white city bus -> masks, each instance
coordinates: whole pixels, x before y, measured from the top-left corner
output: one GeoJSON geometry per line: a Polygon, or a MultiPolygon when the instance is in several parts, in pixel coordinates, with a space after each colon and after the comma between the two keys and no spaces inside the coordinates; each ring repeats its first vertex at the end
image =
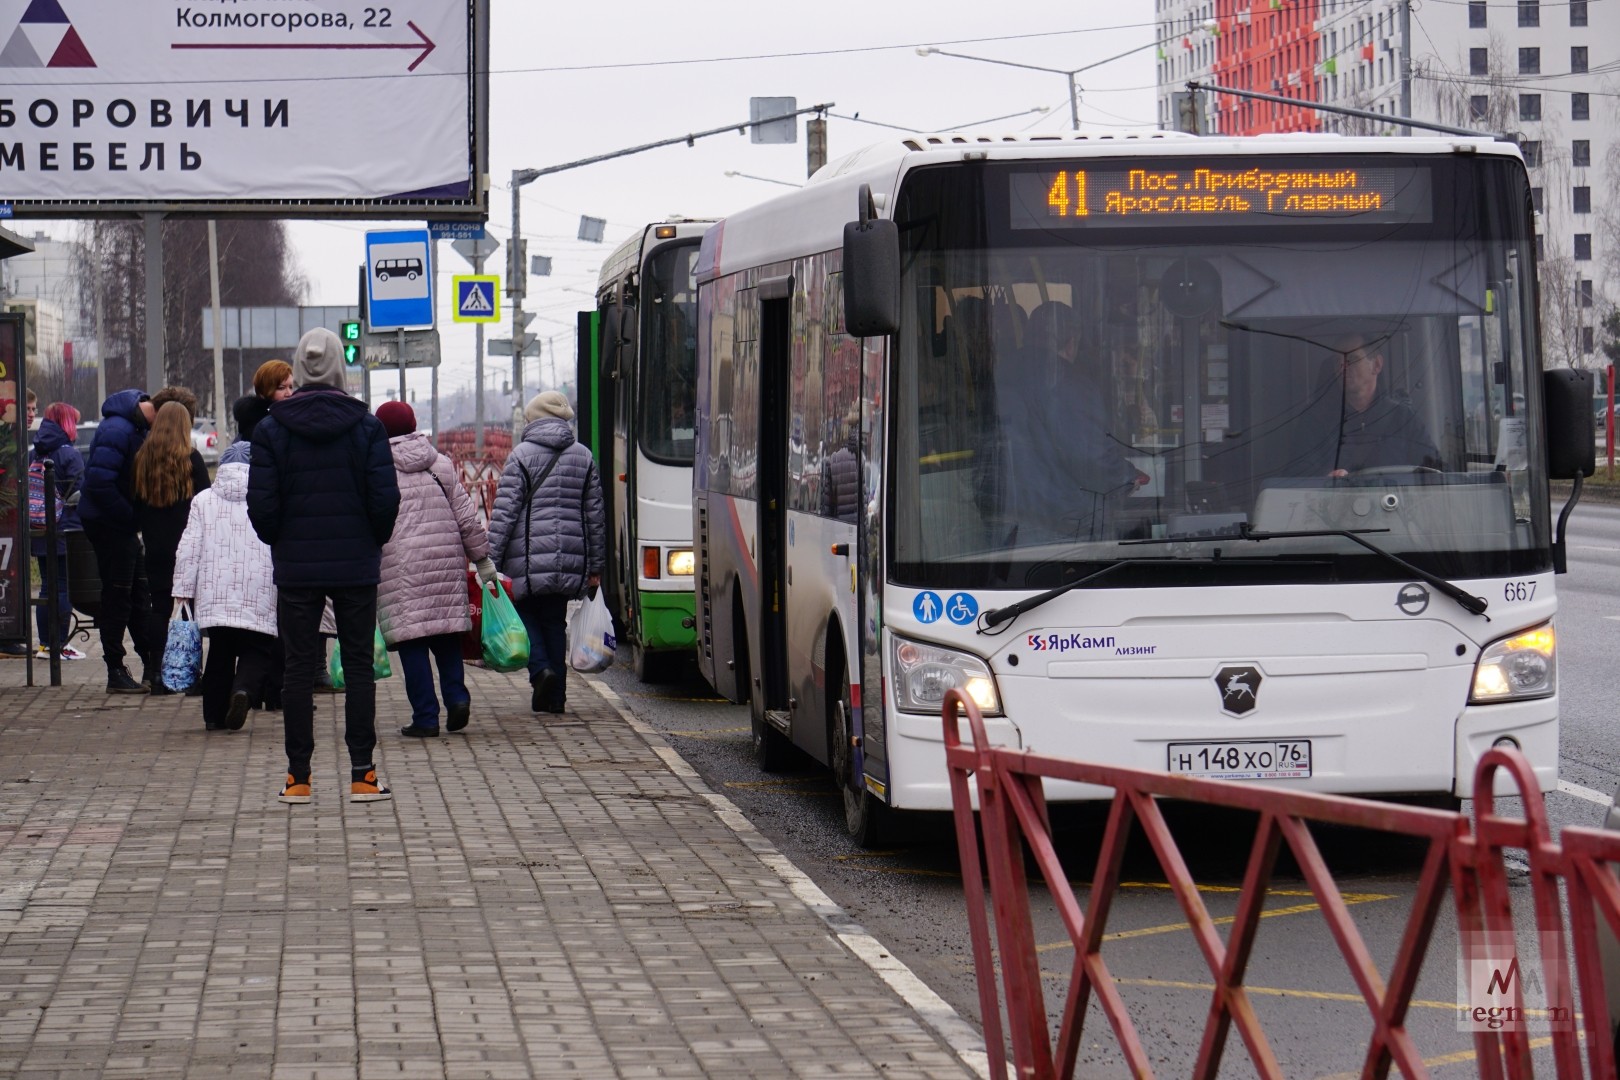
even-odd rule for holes
{"type": "MultiPolygon", "coordinates": [[[[756,758],[777,768],[791,744],[832,767],[853,836],[870,842],[889,810],[949,808],[939,707],[946,688],[962,686],[984,707],[992,740],[1055,755],[1296,789],[1450,800],[1469,796],[1474,761],[1503,739],[1522,747],[1548,790],[1558,777],[1558,705],[1553,624],[1564,518],[1552,522],[1548,478],[1573,478],[1592,469],[1590,385],[1581,374],[1540,370],[1530,189],[1517,147],[1483,138],[1232,137],[919,137],[873,147],[822,169],[804,189],[727,218],[706,234],[698,267],[698,442],[692,507],[698,546],[698,663],[720,692],[751,705],[756,758]]],[[[1093,798],[1096,790],[1048,785],[1052,799],[1093,798]]]]}
{"type": "Polygon", "coordinates": [[[694,274],[699,242],[711,222],[682,219],[650,224],[613,251],[600,270],[596,310],[579,314],[578,387],[580,437],[598,458],[610,532],[604,593],[637,676],[652,681],[690,667],[693,650],[693,551],[691,535],[692,456],[695,439],[694,405],[696,288],[694,274]]]}

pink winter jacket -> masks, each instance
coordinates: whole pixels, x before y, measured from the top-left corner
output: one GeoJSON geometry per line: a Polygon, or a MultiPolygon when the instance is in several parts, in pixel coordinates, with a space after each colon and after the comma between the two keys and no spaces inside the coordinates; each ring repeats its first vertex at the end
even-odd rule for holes
{"type": "Polygon", "coordinates": [[[381,579],[378,588],[378,625],[388,646],[429,636],[464,632],[471,628],[466,574],[469,560],[483,558],[489,551],[486,533],[471,499],[461,485],[451,462],[439,454],[425,434],[414,433],[390,439],[400,493],[400,508],[391,539],[382,550],[381,579]]]}

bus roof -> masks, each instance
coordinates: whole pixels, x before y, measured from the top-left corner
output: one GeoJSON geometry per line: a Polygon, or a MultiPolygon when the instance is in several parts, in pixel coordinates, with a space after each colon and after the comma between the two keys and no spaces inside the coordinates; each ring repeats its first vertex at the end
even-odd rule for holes
{"type": "Polygon", "coordinates": [[[876,143],[838,159],[818,170],[804,188],[781,195],[722,219],[720,242],[708,244],[718,253],[718,265],[698,265],[700,280],[840,247],[844,225],[856,218],[859,185],[870,185],[881,217],[891,214],[892,198],[905,174],[913,168],[969,160],[1023,160],[1171,156],[1194,153],[1211,158],[1320,154],[1324,153],[1414,155],[1488,154],[1523,160],[1517,145],[1485,135],[1474,137],[1440,135],[1394,138],[1312,133],[1287,133],[1242,137],[1193,135],[1169,130],[1097,135],[1080,133],[993,135],[952,133],[908,136],[876,143]]]}

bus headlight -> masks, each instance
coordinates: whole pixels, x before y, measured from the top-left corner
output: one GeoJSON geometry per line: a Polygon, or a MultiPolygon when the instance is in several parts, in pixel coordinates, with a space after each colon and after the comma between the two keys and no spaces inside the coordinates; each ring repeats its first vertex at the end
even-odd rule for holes
{"type": "Polygon", "coordinates": [[[671,549],[667,557],[667,568],[670,576],[692,576],[695,571],[695,563],[694,552],[690,549],[671,549]]]}
{"type": "Polygon", "coordinates": [[[1555,636],[1551,622],[1519,634],[1492,643],[1483,650],[1475,670],[1470,703],[1475,704],[1527,699],[1551,695],[1556,687],[1555,636]]]}
{"type": "Polygon", "coordinates": [[[891,649],[898,710],[906,712],[939,714],[945,694],[949,689],[960,688],[974,700],[984,715],[1002,715],[996,682],[984,660],[972,654],[892,636],[891,649]]]}

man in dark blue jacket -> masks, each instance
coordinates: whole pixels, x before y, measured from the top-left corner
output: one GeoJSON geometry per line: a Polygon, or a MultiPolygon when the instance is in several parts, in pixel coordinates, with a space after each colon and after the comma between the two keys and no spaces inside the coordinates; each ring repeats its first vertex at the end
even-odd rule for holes
{"type": "Polygon", "coordinates": [[[146,655],[155,636],[151,626],[150,600],[144,569],[144,556],[134,509],[133,474],[135,457],[149,430],[156,410],[142,390],[131,388],[113,393],[102,405],[102,420],[97,428],[86,463],[79,512],[86,536],[95,551],[102,588],[97,624],[108,671],[108,692],[138,694],[149,691],[149,681],[136,681],[125,666],[124,634],[128,628],[147,677],[156,679],[162,658],[146,655]]]}
{"type": "Polygon", "coordinates": [[[387,800],[392,793],[378,778],[373,757],[376,741],[373,654],[381,550],[393,533],[400,497],[386,430],[362,402],[346,394],[342,343],[334,332],[318,327],[301,338],[293,362],[297,392],[274,405],[253,432],[247,507],[254,530],[271,549],[278,600],[278,631],[286,658],[282,701],[289,774],[278,798],[285,803],[311,802],[310,771],[313,749],[314,685],[324,651],[319,628],[325,600],[332,599],[345,681],[345,738],[351,762],[351,802],[387,800]]]}

